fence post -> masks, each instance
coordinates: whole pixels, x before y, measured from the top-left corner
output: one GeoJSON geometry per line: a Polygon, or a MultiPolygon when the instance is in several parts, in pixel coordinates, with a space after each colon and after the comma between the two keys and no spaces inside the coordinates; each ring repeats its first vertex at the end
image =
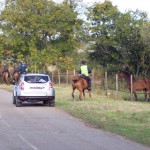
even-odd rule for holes
{"type": "Polygon", "coordinates": [[[116,74],[116,98],[118,98],[118,74],[116,74]]]}
{"type": "Polygon", "coordinates": [[[45,67],[43,68],[44,74],[46,74],[45,67]]]}
{"type": "Polygon", "coordinates": [[[75,70],[74,68],[74,70],[74,77],[76,73],[75,70]]]}
{"type": "Polygon", "coordinates": [[[60,84],[60,71],[58,69],[58,76],[59,86],[60,84]]]}
{"type": "Polygon", "coordinates": [[[53,70],[52,72],[52,84],[53,82],[53,70]]]}
{"type": "Polygon", "coordinates": [[[92,70],[92,88],[94,91],[94,82],[95,84],[94,77],[94,70],[92,70]]]}
{"type": "Polygon", "coordinates": [[[131,74],[130,79],[131,84],[130,82],[131,86],[131,88],[130,86],[131,90],[131,100],[133,100],[133,76],[131,74]]]}
{"type": "Polygon", "coordinates": [[[107,72],[105,72],[105,85],[106,95],[108,98],[108,89],[107,76],[107,72]]]}
{"type": "Polygon", "coordinates": [[[67,86],[68,84],[68,69],[67,72],[67,80],[66,78],[67,82],[67,86]]]}
{"type": "Polygon", "coordinates": [[[35,62],[35,74],[36,72],[36,68],[37,70],[36,64],[35,62]]]}

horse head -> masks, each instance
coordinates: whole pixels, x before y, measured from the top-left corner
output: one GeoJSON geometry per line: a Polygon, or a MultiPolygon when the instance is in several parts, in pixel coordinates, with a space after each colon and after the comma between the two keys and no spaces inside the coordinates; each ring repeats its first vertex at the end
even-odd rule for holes
{"type": "Polygon", "coordinates": [[[123,78],[130,78],[131,74],[125,71],[119,71],[118,74],[118,79],[123,78]]]}
{"type": "Polygon", "coordinates": [[[123,71],[119,71],[118,74],[118,79],[123,78],[124,78],[125,72],[123,71]]]}

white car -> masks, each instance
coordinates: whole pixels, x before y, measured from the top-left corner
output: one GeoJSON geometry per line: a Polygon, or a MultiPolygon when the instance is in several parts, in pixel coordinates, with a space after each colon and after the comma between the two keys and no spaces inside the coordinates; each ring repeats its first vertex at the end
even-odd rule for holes
{"type": "Polygon", "coordinates": [[[55,91],[53,87],[52,83],[49,76],[45,74],[35,73],[31,73],[29,74],[22,74],[18,82],[14,85],[13,96],[13,104],[15,104],[17,108],[18,107],[22,106],[22,103],[26,101],[29,102],[36,102],[43,101],[43,104],[47,104],[52,107],[56,106],[55,105],[55,91]]]}

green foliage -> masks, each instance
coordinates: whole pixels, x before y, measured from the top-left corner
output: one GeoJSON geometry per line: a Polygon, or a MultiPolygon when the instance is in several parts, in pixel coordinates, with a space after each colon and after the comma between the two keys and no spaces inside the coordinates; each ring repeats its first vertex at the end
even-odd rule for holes
{"type": "Polygon", "coordinates": [[[79,63],[82,59],[86,60],[97,67],[112,72],[112,71],[116,72],[120,69],[124,69],[126,64],[128,64],[130,71],[136,75],[146,75],[150,74],[149,50],[149,22],[147,19],[146,13],[136,10],[137,11],[129,11],[122,13],[116,8],[118,7],[112,5],[111,1],[106,1],[103,3],[96,3],[92,6],[87,8],[90,12],[87,14],[88,21],[79,20],[78,11],[79,13],[78,3],[74,0],[65,0],[61,3],[58,4],[52,1],[46,0],[36,0],[38,1],[26,0],[22,1],[18,0],[6,0],[4,9],[1,10],[0,21],[0,28],[3,32],[0,35],[1,44],[0,45],[0,60],[6,59],[12,57],[12,59],[23,59],[32,64],[36,64],[39,69],[42,66],[37,62],[43,62],[42,64],[49,66],[50,64],[55,65],[60,69],[65,69],[77,68],[79,63]]]}
{"type": "MultiPolygon", "coordinates": [[[[90,37],[91,37],[90,41],[94,41],[91,45],[91,49],[93,49],[93,53],[90,53],[90,59],[92,60],[94,59],[98,64],[103,66],[104,67],[108,70],[112,70],[116,71],[116,67],[119,71],[119,69],[123,69],[124,65],[128,64],[130,69],[134,74],[139,75],[145,68],[145,64],[147,63],[142,61],[142,60],[145,55],[146,57],[146,53],[144,45],[142,42],[140,34],[140,29],[144,22],[147,22],[147,19],[145,13],[138,11],[138,10],[134,12],[133,11],[129,11],[125,13],[121,13],[115,6],[114,7],[110,1],[105,1],[104,3],[100,4],[95,4],[91,9],[89,13],[89,19],[91,23],[91,28],[90,26],[91,33],[90,37]]],[[[147,69],[149,69],[149,62],[147,65],[147,69]]]]}
{"type": "Polygon", "coordinates": [[[149,48],[150,48],[150,22],[146,23],[141,27],[140,33],[143,41],[145,45],[149,48]]]}
{"type": "Polygon", "coordinates": [[[43,1],[39,0],[35,1],[29,0],[22,1],[16,0],[14,1],[10,0],[6,0],[5,4],[6,6],[1,12],[0,19],[0,23],[4,37],[7,37],[2,45],[1,51],[4,56],[6,51],[12,51],[16,59],[24,59],[28,60],[29,56],[32,61],[40,59],[38,51],[43,51],[45,50],[47,54],[52,60],[48,59],[48,62],[45,63],[48,64],[52,62],[56,64],[58,57],[66,55],[72,59],[70,56],[70,53],[73,53],[76,48],[77,44],[77,37],[73,35],[81,25],[82,22],[77,17],[77,13],[71,8],[69,4],[65,3],[57,4],[52,1],[44,0],[43,1]],[[56,51],[58,53],[56,56],[56,51]]]}
{"type": "Polygon", "coordinates": [[[141,62],[144,69],[143,68],[143,72],[145,72],[145,74],[149,74],[149,72],[150,68],[148,67],[149,63],[150,53],[150,22],[147,22],[142,25],[144,26],[141,26],[140,33],[141,39],[144,44],[144,51],[141,52],[141,62]]]}

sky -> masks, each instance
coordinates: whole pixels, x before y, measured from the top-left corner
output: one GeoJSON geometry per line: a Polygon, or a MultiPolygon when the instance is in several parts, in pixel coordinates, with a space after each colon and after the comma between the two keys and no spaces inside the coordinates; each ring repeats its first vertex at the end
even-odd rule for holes
{"type": "MultiPolygon", "coordinates": [[[[123,12],[130,10],[136,11],[135,10],[137,9],[141,11],[144,11],[148,13],[148,17],[150,18],[150,9],[149,0],[110,0],[114,6],[117,6],[120,11],[123,12]]],[[[96,2],[98,2],[102,3],[106,0],[78,0],[79,2],[83,2],[89,4],[96,2]]],[[[62,0],[52,0],[59,3],[60,2],[62,2],[62,0]]]]}
{"type": "MultiPolygon", "coordinates": [[[[150,18],[150,9],[149,0],[109,0],[111,1],[113,5],[117,6],[120,11],[122,12],[126,11],[131,10],[135,11],[137,9],[141,11],[144,11],[148,13],[148,17],[150,18]]],[[[77,1],[88,4],[90,5],[91,3],[98,2],[102,3],[106,0],[77,0],[77,1]]],[[[59,3],[63,1],[64,0],[52,0],[59,3]]],[[[0,0],[0,6],[2,1],[3,3],[4,1],[5,0],[0,0]]],[[[0,7],[1,9],[1,5],[0,7]]]]}
{"type": "Polygon", "coordinates": [[[149,0],[111,0],[112,4],[117,6],[120,11],[123,12],[127,10],[132,10],[136,11],[134,10],[138,9],[141,11],[144,11],[148,13],[148,17],[150,18],[150,9],[149,0]]]}

